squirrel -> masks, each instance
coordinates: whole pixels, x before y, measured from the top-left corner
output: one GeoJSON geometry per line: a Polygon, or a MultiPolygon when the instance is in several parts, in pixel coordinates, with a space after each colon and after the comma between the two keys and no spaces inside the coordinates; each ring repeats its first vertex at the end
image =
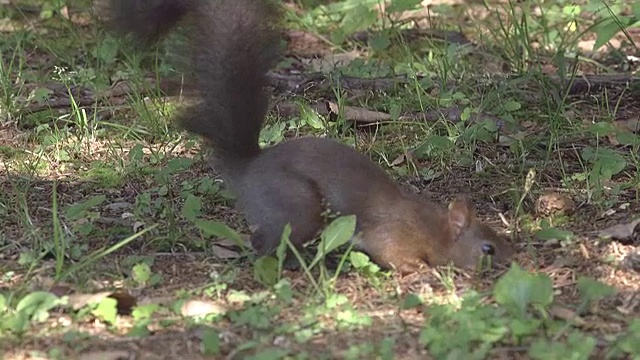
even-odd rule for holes
{"type": "Polygon", "coordinates": [[[110,0],[112,12],[111,27],[148,43],[156,40],[186,17],[189,21],[191,65],[195,74],[194,85],[200,95],[199,103],[178,113],[176,120],[181,127],[191,133],[201,136],[214,152],[213,165],[220,173],[228,187],[237,197],[236,206],[244,215],[253,231],[250,240],[258,255],[272,255],[279,244],[285,224],[291,224],[290,240],[297,248],[313,239],[324,226],[324,216],[327,204],[332,212],[356,216],[356,234],[352,239],[355,246],[383,268],[393,268],[402,273],[414,272],[427,265],[435,266],[452,264],[460,268],[472,269],[488,255],[497,263],[506,263],[515,251],[512,245],[476,217],[474,207],[468,197],[459,196],[446,208],[413,194],[404,193],[385,171],[366,156],[348,146],[327,138],[303,137],[289,140],[264,149],[259,146],[259,134],[268,111],[267,73],[279,61],[281,8],[271,0],[110,0]]]}

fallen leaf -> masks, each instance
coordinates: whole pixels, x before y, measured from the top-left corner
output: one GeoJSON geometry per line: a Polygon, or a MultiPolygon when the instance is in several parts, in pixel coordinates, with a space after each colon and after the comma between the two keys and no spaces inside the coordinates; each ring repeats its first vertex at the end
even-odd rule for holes
{"type": "Polygon", "coordinates": [[[546,193],[539,197],[536,202],[536,212],[541,215],[557,215],[568,214],[572,213],[575,209],[575,202],[568,195],[559,193],[546,193]]]}
{"type": "Polygon", "coordinates": [[[72,294],[74,291],[73,287],[69,284],[61,283],[57,283],[52,286],[49,290],[50,292],[59,297],[72,294]]]}
{"type": "MultiPolygon", "coordinates": [[[[391,120],[391,116],[385,113],[357,107],[345,106],[342,108],[344,119],[349,121],[353,121],[357,123],[374,123],[383,121],[387,121],[391,120]]],[[[329,108],[333,114],[339,114],[340,108],[337,103],[329,102],[328,103],[329,108]]]]}
{"type": "Polygon", "coordinates": [[[133,207],[133,204],[128,202],[115,202],[103,206],[103,210],[105,210],[113,212],[119,212],[133,207]]]}
{"type": "Polygon", "coordinates": [[[319,55],[325,55],[331,53],[329,45],[316,35],[306,32],[298,30],[293,30],[285,32],[285,37],[288,42],[287,51],[288,54],[303,57],[311,57],[319,55]]]}
{"type": "Polygon", "coordinates": [[[69,305],[75,310],[81,309],[89,304],[98,302],[103,299],[111,295],[113,293],[110,291],[104,291],[99,293],[91,294],[77,294],[69,295],[68,300],[69,305]]]}
{"type": "Polygon", "coordinates": [[[632,118],[617,120],[614,121],[614,125],[620,130],[633,133],[637,133],[640,132],[640,117],[634,117],[636,118],[632,118]]]}
{"type": "MultiPolygon", "coordinates": [[[[215,242],[215,245],[224,246],[222,247],[232,248],[237,246],[237,244],[233,241],[229,239],[223,238],[221,238],[215,242]]],[[[251,246],[250,238],[250,234],[241,234],[243,233],[239,234],[245,245],[250,246],[251,246]]],[[[251,226],[249,227],[250,231],[255,231],[255,226],[251,226]]]]}
{"type": "Polygon", "coordinates": [[[139,305],[145,305],[154,304],[162,306],[168,306],[172,304],[175,300],[175,298],[174,297],[166,296],[159,296],[155,297],[145,297],[141,298],[138,302],[139,305]]]}
{"type": "Polygon", "coordinates": [[[329,73],[334,71],[338,68],[347,66],[354,60],[359,58],[360,54],[354,50],[350,52],[342,53],[335,54],[331,53],[321,58],[309,60],[309,64],[313,70],[318,72],[329,73]]]}
{"type": "Polygon", "coordinates": [[[70,21],[75,24],[78,25],[83,26],[87,26],[93,24],[94,19],[89,12],[82,12],[80,13],[71,14],[70,21]]]}
{"type": "Polygon", "coordinates": [[[69,10],[67,6],[63,6],[59,11],[60,15],[64,18],[68,20],[70,19],[70,17],[69,10]]]}
{"type": "Polygon", "coordinates": [[[549,64],[543,64],[541,70],[542,73],[545,74],[556,74],[558,69],[557,68],[555,65],[549,64]]]}
{"type": "Polygon", "coordinates": [[[92,351],[84,353],[79,355],[78,359],[81,360],[126,360],[134,358],[133,354],[127,351],[112,350],[108,351],[92,351]]]}
{"type": "Polygon", "coordinates": [[[598,234],[601,237],[606,239],[625,240],[630,239],[633,235],[638,224],[640,224],[640,217],[628,223],[624,223],[612,226],[606,229],[599,231],[598,234]]]}
{"type": "Polygon", "coordinates": [[[633,118],[622,119],[618,119],[613,122],[613,125],[617,128],[618,132],[616,133],[608,134],[607,138],[612,145],[619,145],[624,142],[622,136],[629,133],[634,134],[640,133],[640,117],[631,117],[633,118]]]}
{"type": "Polygon", "coordinates": [[[398,166],[413,159],[413,151],[407,151],[400,155],[391,162],[390,164],[392,167],[397,166],[398,166]]]}
{"type": "Polygon", "coordinates": [[[559,319],[567,321],[572,323],[578,326],[582,326],[586,325],[586,321],[576,314],[576,312],[568,308],[563,307],[559,306],[552,306],[549,311],[551,315],[559,319]]]}
{"type": "Polygon", "coordinates": [[[68,302],[74,310],[78,310],[90,304],[96,303],[107,297],[115,299],[117,303],[118,314],[127,314],[131,312],[131,309],[137,304],[136,298],[121,289],[116,291],[105,291],[92,294],[73,294],[68,296],[68,302]]]}
{"type": "Polygon", "coordinates": [[[227,309],[215,303],[197,300],[189,300],[184,303],[181,308],[181,314],[186,317],[202,316],[210,314],[222,314],[226,313],[227,309]]]}
{"type": "Polygon", "coordinates": [[[240,256],[239,252],[234,251],[222,246],[216,245],[218,244],[213,244],[211,249],[217,258],[222,259],[232,259],[239,258],[240,256]]]}
{"type": "Polygon", "coordinates": [[[510,146],[514,143],[526,139],[526,138],[528,134],[525,132],[521,131],[517,131],[516,133],[510,134],[502,133],[498,135],[498,144],[501,146],[506,147],[510,146]]]}
{"type": "MultiPolygon", "coordinates": [[[[632,269],[635,271],[640,271],[640,252],[638,251],[633,251],[625,256],[621,263],[624,267],[632,269]]],[[[625,314],[627,314],[631,313],[631,311],[629,311],[625,314]]]]}

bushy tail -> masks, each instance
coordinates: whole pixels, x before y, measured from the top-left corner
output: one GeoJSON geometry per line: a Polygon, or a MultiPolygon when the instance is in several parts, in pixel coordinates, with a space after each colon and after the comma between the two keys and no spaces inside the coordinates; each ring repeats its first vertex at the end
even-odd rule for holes
{"type": "Polygon", "coordinates": [[[131,33],[137,38],[146,42],[154,41],[177,24],[187,14],[189,18],[187,33],[190,42],[188,46],[196,89],[202,100],[189,109],[181,110],[177,117],[178,123],[188,131],[202,136],[214,147],[217,159],[223,167],[232,168],[243,165],[260,153],[258,138],[268,107],[268,97],[265,91],[268,70],[275,64],[279,56],[279,41],[280,5],[274,0],[109,0],[115,18],[110,23],[118,30],[131,33]]]}
{"type": "Polygon", "coordinates": [[[112,30],[119,32],[132,34],[136,40],[148,45],[156,41],[163,35],[174,27],[189,11],[195,1],[183,0],[108,0],[108,3],[102,2],[98,2],[99,8],[103,9],[106,4],[109,17],[107,24],[112,30]]]}
{"type": "Polygon", "coordinates": [[[279,55],[279,8],[273,0],[211,0],[202,2],[194,16],[193,51],[193,64],[196,77],[196,87],[201,93],[202,101],[191,109],[179,115],[178,121],[186,130],[202,136],[209,141],[216,151],[217,159],[223,167],[231,168],[242,165],[260,153],[258,138],[268,107],[268,96],[265,90],[268,70],[275,65],[279,55]]]}

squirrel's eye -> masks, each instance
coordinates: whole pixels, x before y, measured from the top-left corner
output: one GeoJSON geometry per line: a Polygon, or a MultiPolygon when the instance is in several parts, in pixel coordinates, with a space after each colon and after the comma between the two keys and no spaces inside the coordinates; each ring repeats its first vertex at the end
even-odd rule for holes
{"type": "Polygon", "coordinates": [[[482,251],[484,255],[491,255],[491,256],[495,255],[495,248],[492,244],[488,244],[486,243],[482,245],[482,251]]]}

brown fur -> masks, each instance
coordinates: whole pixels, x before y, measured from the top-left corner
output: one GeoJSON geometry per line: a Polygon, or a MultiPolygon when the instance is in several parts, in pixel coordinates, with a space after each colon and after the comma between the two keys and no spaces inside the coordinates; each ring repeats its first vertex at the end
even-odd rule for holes
{"type": "MultiPolygon", "coordinates": [[[[278,57],[278,10],[267,0],[230,0],[194,1],[188,5],[179,0],[175,0],[178,8],[186,7],[193,19],[192,64],[198,77],[196,85],[203,98],[200,104],[178,116],[178,121],[187,130],[204,137],[215,151],[215,166],[222,171],[225,181],[238,198],[237,206],[244,212],[249,223],[256,229],[251,240],[259,255],[272,254],[279,243],[284,226],[289,222],[292,227],[291,241],[298,246],[312,239],[323,226],[324,203],[328,202],[331,212],[356,215],[358,235],[353,239],[357,247],[368,253],[375,262],[385,267],[394,267],[403,272],[411,272],[426,264],[441,265],[452,263],[461,267],[472,268],[486,251],[495,249],[495,261],[507,261],[513,252],[511,245],[476,219],[471,202],[465,198],[456,199],[448,210],[417,196],[403,193],[389,176],[368,158],[349,147],[332,140],[308,137],[288,141],[266,149],[258,148],[258,136],[267,110],[266,73],[278,57]]],[[[163,33],[167,30],[155,22],[148,27],[151,34],[137,34],[142,40],[163,33]]],[[[168,17],[167,26],[172,27],[184,12],[157,16],[163,20],[168,17]]],[[[153,9],[173,8],[170,0],[157,0],[164,6],[153,9]]],[[[131,27],[137,32],[145,27],[138,25],[131,27]]],[[[140,20],[148,20],[150,16],[142,16],[140,20]]]]}

